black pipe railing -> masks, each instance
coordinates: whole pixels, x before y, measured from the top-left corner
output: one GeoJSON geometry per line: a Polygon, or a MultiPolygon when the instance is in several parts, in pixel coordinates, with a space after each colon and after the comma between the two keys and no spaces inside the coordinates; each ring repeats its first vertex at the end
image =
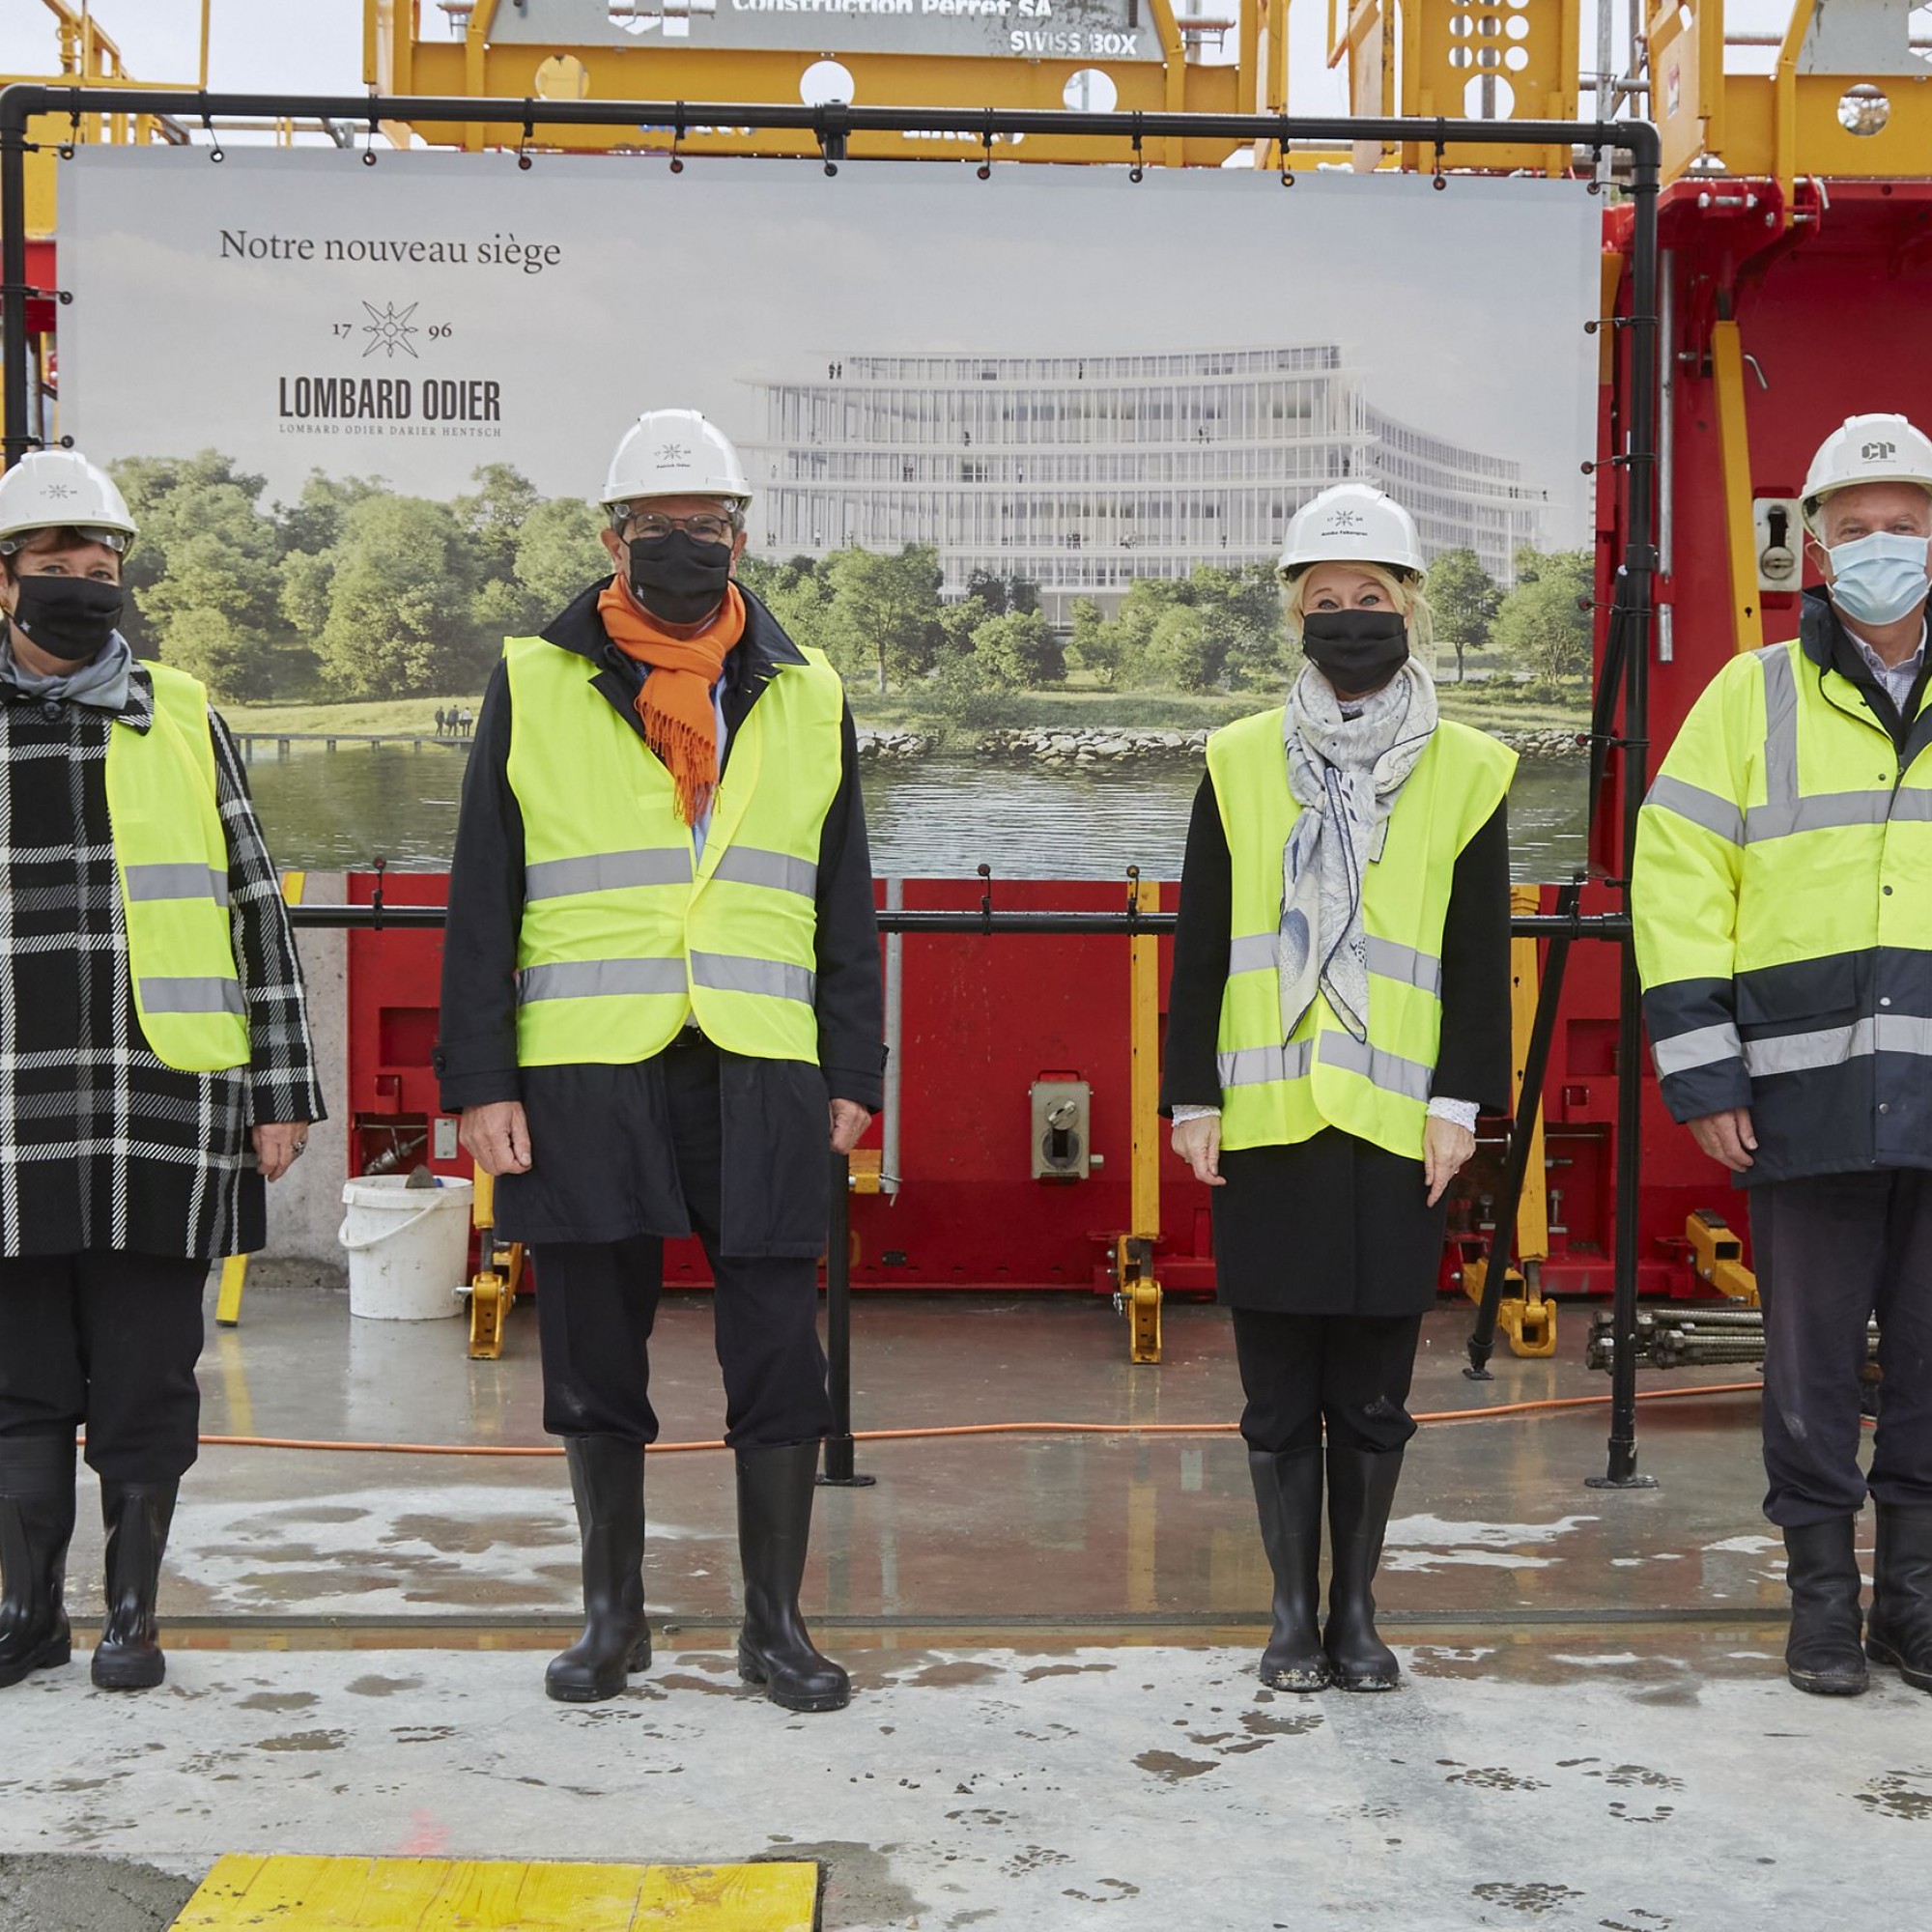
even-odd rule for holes
{"type": "MultiPolygon", "coordinates": [[[[895,909],[878,911],[875,918],[881,934],[999,937],[1022,935],[1056,935],[1145,937],[1173,935],[1179,914],[1165,911],[1121,912],[1070,910],[983,911],[965,909],[895,909]]],[[[447,922],[444,906],[384,903],[298,903],[287,909],[291,923],[299,928],[377,931],[441,928],[447,922]]],[[[1512,937],[1545,939],[1596,938],[1619,943],[1630,934],[1629,917],[1620,913],[1587,914],[1561,911],[1512,916],[1512,937]]]]}
{"type": "MultiPolygon", "coordinates": [[[[0,92],[0,367],[6,402],[0,421],[0,461],[9,466],[31,447],[26,300],[55,294],[26,283],[25,157],[35,118],[112,114],[288,118],[367,127],[372,137],[384,122],[520,128],[526,147],[546,128],[695,128],[702,126],[810,134],[829,174],[847,156],[852,135],[929,132],[1090,139],[1129,150],[1137,165],[1146,140],[1279,143],[1284,156],[1296,145],[1366,142],[1421,147],[1440,157],[1444,149],[1528,144],[1628,156],[1633,207],[1631,308],[1614,326],[1630,329],[1629,379],[1619,397],[1622,447],[1608,456],[1624,472],[1624,548],[1616,573],[1622,625],[1612,620],[1598,687],[1600,719],[1622,709],[1622,734],[1598,731],[1592,752],[1592,835],[1605,760],[1618,754],[1623,810],[1615,882],[1627,895],[1636,818],[1647,778],[1647,681],[1657,526],[1660,132],[1647,122],[1491,121],[1251,114],[1131,113],[767,103],[254,94],[78,87],[18,82],[0,92]]],[[[1527,929],[1562,942],[1543,977],[1537,1025],[1560,999],[1568,939],[1598,936],[1621,946],[1615,1281],[1616,1361],[1606,1485],[1635,1484],[1634,1349],[1641,1037],[1634,946],[1627,907],[1624,916],[1577,916],[1527,929]]],[[[905,932],[1154,932],[1166,915],[998,914],[892,914],[883,927],[905,932]]],[[[434,927],[442,922],[437,907],[302,907],[302,924],[434,927]]],[[[1498,1229],[1514,1227],[1518,1201],[1497,1201],[1498,1229]]]]}

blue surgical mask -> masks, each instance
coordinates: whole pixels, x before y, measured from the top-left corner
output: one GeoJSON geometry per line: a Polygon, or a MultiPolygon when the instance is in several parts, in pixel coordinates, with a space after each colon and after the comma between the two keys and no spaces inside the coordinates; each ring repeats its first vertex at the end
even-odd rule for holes
{"type": "Polygon", "coordinates": [[[1862,623],[1881,625],[1900,620],[1928,596],[1928,541],[1923,538],[1881,532],[1830,548],[1829,553],[1834,574],[1830,589],[1831,599],[1846,614],[1862,623]]]}

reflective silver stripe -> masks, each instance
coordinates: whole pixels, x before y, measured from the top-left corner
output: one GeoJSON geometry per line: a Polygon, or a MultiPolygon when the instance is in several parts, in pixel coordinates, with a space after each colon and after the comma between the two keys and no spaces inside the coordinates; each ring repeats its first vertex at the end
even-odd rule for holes
{"type": "Polygon", "coordinates": [[[1345,1032],[1327,1032],[1319,1036],[1319,1045],[1306,1039],[1279,1047],[1245,1048],[1217,1055],[1217,1065],[1224,1090],[1305,1077],[1318,1055],[1321,1063],[1365,1077],[1378,1088],[1416,1101],[1428,1101],[1434,1070],[1424,1065],[1358,1041],[1345,1032]]]}
{"type": "MultiPolygon", "coordinates": [[[[1415,986],[1439,997],[1441,982],[1441,964],[1437,958],[1408,947],[1372,935],[1367,937],[1367,968],[1371,973],[1415,986]]],[[[1277,934],[1268,933],[1237,937],[1231,942],[1229,955],[1230,976],[1277,968],[1277,934]]]]}
{"type": "Polygon", "coordinates": [[[541,964],[523,968],[518,977],[518,997],[520,1005],[548,1000],[684,994],[689,988],[684,961],[677,958],[623,958],[541,964]]]}
{"type": "Polygon", "coordinates": [[[1876,1018],[1876,1041],[1879,1052],[1905,1054],[1932,1058],[1932,1018],[1902,1014],[1881,1013],[1876,1018]]]}
{"type": "Polygon", "coordinates": [[[1921,787],[1903,787],[1893,795],[1890,816],[1893,821],[1932,822],[1932,790],[1921,787]]]}
{"type": "Polygon", "coordinates": [[[707,989],[785,999],[810,1004],[815,994],[815,975],[806,967],[751,957],[694,952],[691,955],[691,975],[695,983],[707,989]]]}
{"type": "Polygon", "coordinates": [[[1366,943],[1368,972],[1415,986],[1439,998],[1442,973],[1440,960],[1417,950],[1369,934],[1366,943]]]}
{"type": "Polygon", "coordinates": [[[810,897],[815,895],[816,867],[813,862],[756,847],[730,846],[721,854],[712,876],[716,879],[769,888],[810,897]]]}
{"type": "Polygon", "coordinates": [[[1745,1042],[1744,1057],[1747,1070],[1754,1078],[1836,1066],[1856,1058],[1869,1056],[1874,1050],[1874,1022],[1869,1018],[1850,1024],[1812,1032],[1745,1042]]]}
{"type": "Polygon", "coordinates": [[[1751,807],[1746,814],[1745,842],[1752,843],[1812,831],[1882,824],[1887,821],[1891,801],[1890,793],[1872,790],[1847,793],[1829,793],[1751,807]]]}
{"type": "Polygon", "coordinates": [[[208,1014],[228,1013],[240,1017],[246,1016],[240,981],[230,978],[170,977],[165,978],[143,978],[140,981],[140,1004],[146,1013],[208,1014]]]}
{"type": "Polygon", "coordinates": [[[1799,797],[1798,763],[1798,693],[1788,646],[1774,646],[1758,652],[1763,670],[1766,716],[1766,763],[1767,802],[1774,806],[1796,803],[1799,797]]]}
{"type": "Polygon", "coordinates": [[[1746,821],[1736,806],[1721,797],[1671,776],[1661,774],[1654,781],[1645,804],[1663,809],[1734,844],[1744,842],[1746,821]]]}
{"type": "Polygon", "coordinates": [[[210,898],[224,908],[229,902],[229,879],[224,871],[196,863],[163,863],[125,866],[127,896],[133,901],[158,901],[210,898]]]}
{"type": "Polygon", "coordinates": [[[691,855],[688,850],[668,847],[625,851],[537,862],[526,867],[525,895],[527,901],[619,889],[690,883],[692,878],[691,855]]]}
{"type": "Polygon", "coordinates": [[[1285,1045],[1239,1049],[1217,1055],[1219,1076],[1224,1090],[1306,1077],[1312,1062],[1312,1043],[1305,1039],[1285,1045]]]}
{"type": "Polygon", "coordinates": [[[1229,972],[1231,976],[1263,970],[1273,971],[1277,965],[1277,933],[1270,933],[1240,936],[1232,940],[1229,952],[1229,972]]]}
{"type": "Polygon", "coordinates": [[[1740,1057],[1743,1050],[1736,1025],[1726,1021],[1653,1041],[1653,1055],[1659,1078],[1666,1078],[1740,1057]]]}
{"type": "Polygon", "coordinates": [[[1433,1079],[1433,1067],[1359,1041],[1347,1032],[1327,1032],[1320,1036],[1319,1058],[1321,1063],[1366,1077],[1376,1087],[1412,1100],[1428,1102],[1433,1079]]]}

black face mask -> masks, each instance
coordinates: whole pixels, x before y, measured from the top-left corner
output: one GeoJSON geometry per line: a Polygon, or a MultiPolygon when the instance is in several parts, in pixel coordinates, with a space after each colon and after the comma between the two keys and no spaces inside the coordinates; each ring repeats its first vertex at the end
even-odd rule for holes
{"type": "Polygon", "coordinates": [[[699,623],[710,616],[724,601],[732,564],[732,546],[727,543],[705,543],[695,540],[687,531],[675,529],[658,540],[633,539],[628,546],[630,586],[642,608],[666,623],[682,626],[699,623]]]}
{"type": "Polygon", "coordinates": [[[124,612],[127,593],[118,585],[88,579],[25,574],[16,580],[19,591],[14,618],[32,643],[64,662],[80,663],[91,659],[106,646],[124,612]]]}
{"type": "Polygon", "coordinates": [[[1406,620],[1400,612],[1361,610],[1303,613],[1302,643],[1306,657],[1320,668],[1339,693],[1362,696],[1381,688],[1395,675],[1408,656],[1406,620]]]}

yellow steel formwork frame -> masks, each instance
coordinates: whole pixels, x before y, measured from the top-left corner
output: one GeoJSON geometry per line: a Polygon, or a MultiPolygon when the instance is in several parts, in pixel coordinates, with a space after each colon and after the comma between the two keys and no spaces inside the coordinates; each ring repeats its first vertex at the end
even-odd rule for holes
{"type": "Polygon", "coordinates": [[[1881,179],[1923,176],[1932,148],[1932,67],[1921,72],[1804,72],[1800,70],[1804,43],[1819,10],[1818,0],[1792,0],[1771,73],[1724,73],[1725,14],[1723,0],[1652,0],[1646,23],[1652,73],[1651,114],[1662,136],[1662,178],[1666,184],[1692,172],[1776,180],[1781,193],[1783,221],[1792,221],[1794,185],[1803,178],[1881,179]],[[1852,86],[1876,87],[1889,109],[1883,126],[1861,134],[1840,121],[1840,105],[1852,86]]]}
{"type": "MultiPolygon", "coordinates": [[[[1162,1130],[1158,1110],[1160,1031],[1159,1026],[1158,940],[1150,934],[1129,938],[1129,1009],[1130,1231],[1116,1239],[1113,1265],[1117,1303],[1129,1322],[1130,1359],[1136,1363],[1159,1363],[1162,1350],[1161,1316],[1162,1291],[1154,1273],[1153,1253],[1160,1235],[1160,1153],[1162,1130]]],[[[1136,869],[1129,882],[1129,911],[1159,910],[1159,883],[1140,878],[1136,869]]]]}
{"type": "MultiPolygon", "coordinates": [[[[1348,64],[1350,112],[1356,115],[1515,119],[1576,119],[1580,95],[1578,0],[1329,0],[1329,66],[1348,64]]],[[[1568,149],[1525,145],[1478,149],[1451,144],[1442,151],[1442,165],[1493,171],[1529,170],[1558,176],[1568,173],[1573,161],[1568,149]]],[[[1433,150],[1411,145],[1403,148],[1399,164],[1409,170],[1432,168],[1437,159],[1433,150]]]]}
{"type": "Polygon", "coordinates": [[[1728,571],[1732,606],[1734,653],[1756,649],[1763,641],[1741,336],[1736,320],[1721,319],[1713,324],[1711,349],[1724,500],[1728,571]]]}
{"type": "MultiPolygon", "coordinates": [[[[870,104],[1061,109],[1068,77],[1085,68],[1098,68],[1114,80],[1121,111],[1227,113],[1286,108],[1287,0],[1239,0],[1236,63],[1211,66],[1188,61],[1182,23],[1170,0],[1146,0],[1162,60],[1110,63],[1104,57],[1018,58],[846,52],[839,47],[837,18],[828,18],[823,50],[512,43],[492,40],[493,26],[505,0],[477,0],[461,40],[424,38],[421,0],[364,0],[364,77],[383,94],[534,98],[536,141],[545,147],[598,152],[614,148],[663,152],[671,146],[670,129],[544,127],[540,99],[548,87],[561,87],[571,98],[768,101],[797,99],[801,73],[822,57],[835,54],[854,76],[857,100],[870,104]]],[[[707,128],[685,130],[680,151],[800,156],[816,151],[810,133],[707,128]]],[[[975,150],[973,138],[854,134],[849,147],[854,157],[956,158],[975,150]]],[[[427,141],[476,150],[518,145],[525,133],[518,125],[475,123],[415,130],[427,141]]],[[[1236,144],[1147,140],[1143,157],[1149,165],[1218,164],[1236,144]]],[[[1029,161],[1089,161],[1122,158],[1092,142],[1033,136],[1023,150],[1029,161]]],[[[994,151],[1013,155],[1004,137],[995,136],[994,151]]]]}
{"type": "MultiPolygon", "coordinates": [[[[1548,1256],[1548,1183],[1543,1113],[1540,1102],[1533,1119],[1530,1149],[1517,1217],[1516,1243],[1520,1266],[1506,1268],[1504,1294],[1498,1302],[1497,1324],[1517,1357],[1541,1358],[1554,1355],[1557,1342],[1556,1308],[1542,1294],[1541,1270],[1548,1256]]],[[[1538,1003],[1540,974],[1536,939],[1518,937],[1511,941],[1513,1098],[1519,1097],[1538,1003]]],[[[1488,1264],[1486,1259],[1464,1264],[1462,1284],[1470,1300],[1481,1303],[1488,1264]]],[[[1533,885],[1511,888],[1512,915],[1533,915],[1541,909],[1540,889],[1533,885]]]]}
{"type": "MultiPolygon", "coordinates": [[[[128,89],[178,87],[179,83],[145,83],[128,75],[119,45],[80,0],[41,0],[52,18],[58,46],[58,72],[54,76],[0,74],[0,89],[16,81],[57,79],[65,84],[128,89]]],[[[52,234],[55,223],[55,185],[58,160],[55,143],[43,142],[25,156],[25,180],[28,233],[38,238],[52,234]]],[[[153,116],[117,114],[111,116],[82,115],[71,130],[73,141],[89,144],[146,143],[163,138],[162,124],[153,116]]],[[[201,86],[207,79],[207,0],[203,0],[201,86]]]]}

